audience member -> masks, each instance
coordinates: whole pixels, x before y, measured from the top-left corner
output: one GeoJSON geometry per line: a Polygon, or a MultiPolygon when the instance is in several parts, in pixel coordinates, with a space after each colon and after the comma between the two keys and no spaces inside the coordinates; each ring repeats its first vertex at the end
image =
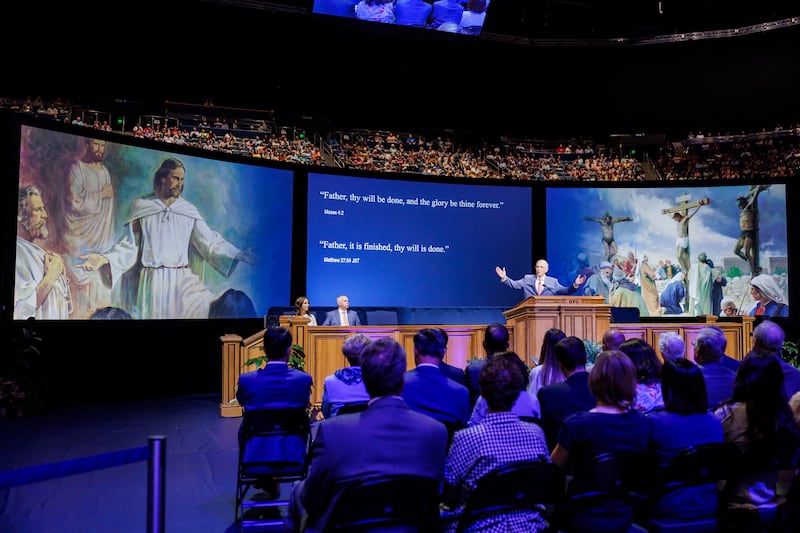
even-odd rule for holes
{"type": "Polygon", "coordinates": [[[391,474],[422,475],[442,483],[449,436],[444,425],[410,408],[402,398],[407,355],[401,345],[391,338],[381,338],[369,344],[362,354],[362,377],[371,399],[367,410],[350,415],[334,417],[320,422],[312,448],[308,476],[294,486],[288,520],[291,531],[323,532],[330,512],[346,482],[363,478],[370,475],[391,474]]]}
{"type": "Polygon", "coordinates": [[[556,344],[554,351],[556,358],[565,377],[565,381],[548,385],[539,390],[537,396],[540,405],[542,425],[548,442],[548,449],[552,450],[555,445],[559,430],[564,420],[569,416],[577,412],[586,411],[596,406],[596,400],[589,388],[589,375],[585,368],[587,362],[585,345],[580,338],[573,336],[567,336],[556,344]]]}
{"type": "MultiPolygon", "coordinates": [[[[596,406],[590,409],[577,412],[566,418],[558,433],[557,443],[551,454],[552,462],[565,468],[572,476],[567,491],[580,493],[587,481],[587,475],[584,469],[594,456],[608,452],[644,452],[648,451],[649,425],[644,414],[633,408],[636,389],[636,368],[628,357],[620,351],[603,351],[599,355],[589,375],[588,384],[592,397],[596,399],[596,406]]],[[[607,532],[628,531],[633,519],[633,507],[623,502],[613,502],[590,506],[586,509],[576,510],[565,508],[562,514],[566,531],[580,531],[607,532]]]]}
{"type": "Polygon", "coordinates": [[[577,291],[581,284],[586,281],[586,276],[579,274],[574,281],[569,287],[562,286],[557,279],[546,275],[549,268],[547,261],[543,259],[538,259],[535,265],[536,275],[527,274],[522,278],[517,280],[513,280],[507,276],[506,269],[497,266],[495,270],[502,283],[511,288],[523,290],[524,299],[533,296],[547,296],[571,294],[577,291]]]}
{"type": "MultiPolygon", "coordinates": [[[[510,412],[512,406],[517,400],[516,391],[524,388],[527,381],[527,374],[521,369],[518,356],[513,352],[504,352],[495,355],[487,361],[480,373],[480,387],[488,407],[488,411],[482,423],[455,433],[445,465],[443,499],[446,507],[442,514],[442,531],[454,531],[469,496],[480,479],[488,473],[511,463],[526,461],[551,462],[543,431],[538,425],[524,422],[510,412]]],[[[527,510],[516,510],[507,512],[492,513],[471,526],[469,531],[487,531],[492,530],[536,532],[542,531],[546,524],[538,512],[527,510]]]]}
{"type": "Polygon", "coordinates": [[[340,369],[325,378],[323,386],[322,403],[322,412],[325,419],[335,416],[344,404],[370,400],[362,378],[361,363],[361,356],[365,348],[371,343],[371,339],[364,334],[356,333],[345,340],[341,349],[343,354],[347,360],[349,366],[340,369]]]}
{"type": "Polygon", "coordinates": [[[564,332],[557,328],[550,328],[544,335],[541,346],[539,359],[536,366],[531,369],[527,389],[528,393],[535,398],[542,387],[555,383],[561,383],[566,379],[556,358],[555,353],[555,345],[566,336],[564,332]]]}
{"type": "Polygon", "coordinates": [[[640,338],[631,338],[620,345],[620,350],[630,358],[637,370],[637,378],[635,402],[634,407],[644,413],[663,408],[664,406],[661,388],[661,372],[662,364],[654,350],[647,342],[640,338]]]}
{"type": "Polygon", "coordinates": [[[313,7],[313,13],[339,16],[342,17],[355,18],[355,6],[359,0],[314,0],[313,7]]]}
{"type": "Polygon", "coordinates": [[[602,351],[611,350],[617,350],[621,344],[625,341],[625,337],[623,333],[617,328],[612,327],[607,330],[604,334],[602,338],[602,351]]]}
{"type": "Polygon", "coordinates": [[[432,4],[431,20],[430,27],[434,29],[438,29],[440,25],[450,22],[459,25],[465,8],[460,4],[458,0],[435,0],[432,4]]]}
{"type": "Polygon", "coordinates": [[[441,334],[430,327],[418,331],[413,337],[416,368],[406,372],[403,390],[403,398],[410,408],[430,416],[443,423],[457,423],[466,424],[469,418],[469,393],[466,387],[444,376],[439,369],[445,350],[441,334]]]}
{"type": "Polygon", "coordinates": [[[355,7],[356,18],[368,21],[386,23],[393,23],[395,18],[394,11],[394,5],[393,0],[361,0],[355,7]]]}
{"type": "MultiPolygon", "coordinates": [[[[538,406],[533,398],[527,391],[524,385],[517,393],[517,399],[511,407],[511,412],[519,417],[534,418],[539,416],[538,406]]],[[[482,423],[489,410],[488,404],[485,398],[481,394],[477,399],[468,422],[469,427],[482,423]]],[[[523,373],[527,376],[529,371],[523,361],[515,354],[513,356],[509,356],[512,360],[516,360],[518,365],[523,373]]],[[[504,355],[507,352],[499,352],[504,355]]],[[[494,354],[493,357],[499,354],[494,354]]]]}
{"type": "MultiPolygon", "coordinates": [[[[700,444],[723,441],[722,423],[709,409],[706,387],[703,375],[697,365],[684,358],[666,358],[662,370],[662,388],[665,410],[650,412],[646,417],[649,422],[650,432],[649,446],[661,466],[665,468],[677,454],[688,447],[700,444]]],[[[675,489],[657,502],[653,502],[647,515],[658,518],[687,519],[712,518],[716,513],[718,500],[716,484],[675,489]]]]}
{"type": "Polygon", "coordinates": [[[432,8],[431,4],[422,0],[397,0],[394,7],[395,17],[395,24],[408,26],[425,27],[430,16],[432,8]]]}
{"type": "Polygon", "coordinates": [[[781,317],[789,317],[789,312],[788,305],[785,300],[782,290],[772,277],[767,274],[761,274],[752,278],[750,282],[750,294],[755,303],[748,313],[752,316],[781,317]]]}
{"type": "MultiPolygon", "coordinates": [[[[456,382],[467,387],[467,378],[464,370],[454,366],[442,360],[438,367],[443,375],[456,382]]],[[[448,333],[442,328],[433,328],[436,333],[440,336],[444,347],[444,357],[447,357],[447,347],[449,339],[448,333]]]]}
{"type": "Polygon", "coordinates": [[[474,34],[479,34],[485,21],[486,13],[486,0],[468,0],[466,7],[461,16],[460,25],[464,31],[474,34]]]}
{"type": "MultiPolygon", "coordinates": [[[[784,388],[784,377],[777,359],[773,353],[755,348],[743,360],[736,376],[732,398],[714,411],[722,421],[725,441],[735,443],[746,455],[746,464],[751,464],[751,459],[763,460],[767,463],[769,457],[776,457],[785,450],[792,450],[800,447],[800,429],[792,414],[784,388]]],[[[721,506],[728,509],[747,508],[751,509],[770,508],[783,502],[795,477],[795,469],[776,470],[770,465],[761,470],[750,468],[742,475],[726,481],[722,494],[721,506]]]]}
{"type": "Polygon", "coordinates": [[[470,405],[473,407],[480,393],[479,386],[479,375],[481,370],[488,359],[494,354],[507,350],[509,346],[509,332],[505,325],[498,323],[492,323],[487,326],[484,331],[484,338],[482,344],[486,357],[482,359],[475,359],[469,362],[465,369],[465,373],[467,378],[467,386],[470,392],[470,405]]]}
{"type": "Polygon", "coordinates": [[[717,327],[707,327],[702,327],[694,341],[695,351],[695,361],[698,365],[705,381],[709,408],[714,409],[721,403],[731,398],[736,372],[720,363],[727,345],[727,340],[722,330],[717,327]]]}
{"type": "Polygon", "coordinates": [[[684,358],[686,353],[686,346],[684,341],[678,333],[674,331],[665,331],[660,333],[658,339],[658,345],[662,358],[665,360],[669,358],[684,358]]]}
{"type": "Polygon", "coordinates": [[[317,321],[315,315],[310,310],[310,302],[307,296],[299,296],[295,301],[295,316],[307,318],[310,320],[308,326],[318,326],[317,321]]]}
{"type": "Polygon", "coordinates": [[[361,323],[357,313],[349,309],[349,298],[345,295],[341,295],[336,298],[337,309],[327,312],[324,320],[321,326],[359,326],[361,323]]]}
{"type": "Polygon", "coordinates": [[[783,385],[785,393],[787,399],[792,397],[796,392],[800,391],[800,371],[781,358],[785,336],[783,329],[776,323],[770,320],[764,320],[753,329],[753,350],[767,352],[773,355],[777,360],[782,370],[784,377],[783,385]]]}

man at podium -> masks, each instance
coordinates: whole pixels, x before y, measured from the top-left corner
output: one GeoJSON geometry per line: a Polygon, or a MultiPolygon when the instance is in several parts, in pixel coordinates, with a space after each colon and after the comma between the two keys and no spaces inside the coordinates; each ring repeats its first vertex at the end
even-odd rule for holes
{"type": "Polygon", "coordinates": [[[557,279],[546,275],[549,268],[547,261],[543,259],[538,259],[535,265],[535,275],[531,274],[524,275],[521,279],[513,280],[508,277],[505,268],[497,266],[495,270],[502,283],[509,287],[516,289],[522,289],[524,294],[524,299],[533,296],[547,296],[566,295],[575,293],[578,289],[587,279],[585,275],[579,274],[571,285],[567,287],[562,286],[557,279]]]}

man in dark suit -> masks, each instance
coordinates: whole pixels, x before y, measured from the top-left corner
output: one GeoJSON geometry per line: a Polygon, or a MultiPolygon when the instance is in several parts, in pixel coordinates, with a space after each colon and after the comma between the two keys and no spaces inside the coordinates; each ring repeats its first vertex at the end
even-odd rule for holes
{"type": "Polygon", "coordinates": [[[503,352],[507,350],[509,346],[509,332],[505,325],[498,323],[494,323],[487,326],[484,333],[483,347],[486,355],[486,359],[476,359],[469,362],[465,369],[466,383],[470,393],[470,406],[474,407],[477,400],[480,395],[479,380],[479,374],[486,362],[493,354],[503,352]]]}
{"type": "Polygon", "coordinates": [[[324,320],[321,326],[356,326],[361,325],[361,323],[357,313],[349,309],[349,298],[345,295],[340,295],[337,299],[337,309],[327,312],[324,320]]]}
{"type": "Polygon", "coordinates": [[[722,402],[728,400],[732,395],[736,373],[720,363],[727,345],[727,340],[722,329],[715,326],[706,326],[701,329],[694,341],[695,352],[694,357],[703,375],[705,382],[709,409],[713,409],[722,402]]]}
{"type": "MultiPolygon", "coordinates": [[[[442,374],[447,377],[466,387],[467,387],[467,377],[464,370],[449,364],[443,360],[439,363],[439,368],[442,374]]],[[[441,328],[432,328],[436,333],[440,335],[444,348],[444,355],[446,356],[449,337],[446,331],[441,328]]]]}
{"type": "Polygon", "coordinates": [[[470,415],[469,392],[466,387],[444,376],[439,369],[445,350],[441,334],[432,328],[418,330],[413,339],[416,368],[406,373],[403,397],[409,407],[444,423],[461,423],[466,425],[470,415]]]}
{"type": "Polygon", "coordinates": [[[371,343],[362,354],[362,376],[371,400],[367,409],[358,413],[337,416],[320,422],[312,448],[309,472],[306,478],[294,486],[290,508],[290,530],[295,531],[305,526],[305,532],[319,532],[324,530],[328,517],[340,494],[343,482],[381,473],[422,475],[442,482],[448,442],[447,430],[443,424],[410,408],[402,398],[406,368],[406,354],[401,345],[391,338],[381,338],[371,343]]]}
{"type": "Polygon", "coordinates": [[[506,275],[506,268],[496,267],[496,272],[502,283],[509,287],[516,289],[523,289],[524,299],[533,296],[546,296],[565,295],[574,293],[587,279],[585,275],[579,273],[574,282],[568,287],[562,286],[557,279],[546,275],[549,269],[547,261],[543,259],[538,259],[535,265],[536,275],[528,274],[517,280],[512,280],[506,275]]]}
{"type": "Polygon", "coordinates": [[[542,425],[546,435],[549,449],[553,449],[557,441],[558,432],[564,419],[576,412],[590,410],[596,406],[596,400],[590,391],[588,384],[589,375],[585,367],[587,360],[585,345],[579,337],[569,336],[559,340],[554,349],[556,358],[566,378],[565,382],[550,384],[540,389],[537,394],[540,405],[542,425]]]}

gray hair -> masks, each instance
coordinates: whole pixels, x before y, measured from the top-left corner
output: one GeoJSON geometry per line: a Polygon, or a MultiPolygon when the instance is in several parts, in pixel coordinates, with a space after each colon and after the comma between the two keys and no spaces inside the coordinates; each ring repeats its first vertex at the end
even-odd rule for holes
{"type": "Polygon", "coordinates": [[[727,340],[723,330],[718,327],[712,327],[708,326],[702,328],[699,332],[694,342],[695,350],[695,359],[699,364],[710,362],[718,362],[724,354],[727,344],[727,340]]]}
{"type": "Polygon", "coordinates": [[[345,340],[342,346],[342,352],[351,366],[360,366],[361,360],[361,356],[364,350],[372,341],[369,337],[361,333],[356,333],[345,340]]]}
{"type": "Polygon", "coordinates": [[[685,343],[678,333],[671,331],[665,331],[660,334],[658,340],[658,346],[661,353],[664,358],[683,358],[686,350],[685,343]]]}

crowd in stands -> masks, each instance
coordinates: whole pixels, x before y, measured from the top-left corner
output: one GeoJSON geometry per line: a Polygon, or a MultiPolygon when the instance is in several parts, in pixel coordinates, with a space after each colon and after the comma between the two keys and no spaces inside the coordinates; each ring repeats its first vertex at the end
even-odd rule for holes
{"type": "MultiPolygon", "coordinates": [[[[304,165],[331,166],[371,171],[409,173],[452,177],[515,180],[636,181],[648,179],[644,166],[653,168],[649,179],[678,180],[739,179],[780,179],[800,175],[800,125],[752,133],[707,135],[690,133],[686,138],[667,143],[644,164],[634,156],[589,142],[565,143],[557,141],[534,146],[530,143],[509,143],[502,138],[491,144],[472,145],[437,136],[429,139],[414,133],[395,134],[387,131],[363,130],[355,132],[315,132],[311,135],[297,135],[295,129],[278,131],[261,118],[228,118],[217,116],[210,120],[203,116],[191,121],[182,116],[164,117],[160,125],[140,120],[127,134],[156,141],[304,165]]],[[[68,123],[113,131],[108,120],[100,120],[93,111],[93,120],[85,121],[80,107],[58,97],[46,103],[41,97],[22,99],[0,99],[0,106],[20,112],[47,116],[68,123]]],[[[222,110],[206,104],[208,111],[222,110]]]]}

